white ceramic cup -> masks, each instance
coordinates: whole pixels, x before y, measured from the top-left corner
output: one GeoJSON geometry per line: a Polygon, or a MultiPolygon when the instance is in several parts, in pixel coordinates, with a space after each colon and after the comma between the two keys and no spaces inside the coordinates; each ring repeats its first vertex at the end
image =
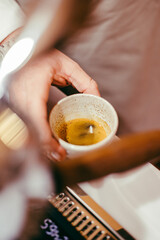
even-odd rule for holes
{"type": "Polygon", "coordinates": [[[53,108],[50,113],[49,119],[49,123],[53,134],[58,140],[61,145],[66,149],[68,158],[69,158],[81,155],[85,152],[91,151],[102,147],[110,143],[115,137],[118,126],[118,117],[116,112],[112,105],[107,101],[101,97],[89,94],[73,94],[75,95],[68,96],[60,100],[53,108]],[[62,122],[66,122],[78,118],[85,118],[92,119],[99,122],[99,118],[106,122],[109,126],[111,131],[107,137],[103,140],[97,143],[90,145],[77,145],[71,144],[67,142],[60,138],[59,138],[57,130],[62,123],[62,122]]]}

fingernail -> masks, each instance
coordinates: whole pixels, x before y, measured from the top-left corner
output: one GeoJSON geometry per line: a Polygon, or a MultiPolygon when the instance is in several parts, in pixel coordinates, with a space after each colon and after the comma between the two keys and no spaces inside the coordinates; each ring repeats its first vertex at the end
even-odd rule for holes
{"type": "Polygon", "coordinates": [[[61,160],[61,156],[56,152],[51,152],[50,154],[53,159],[53,160],[60,161],[61,160]]]}

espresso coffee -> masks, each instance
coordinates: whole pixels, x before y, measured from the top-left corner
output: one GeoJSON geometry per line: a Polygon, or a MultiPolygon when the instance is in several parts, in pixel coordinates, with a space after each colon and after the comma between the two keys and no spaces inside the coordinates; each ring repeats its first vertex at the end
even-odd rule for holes
{"type": "Polygon", "coordinates": [[[97,121],[90,119],[84,118],[80,118],[78,119],[74,119],[67,122],[65,122],[59,126],[59,127],[57,130],[58,136],[65,141],[72,144],[77,145],[89,145],[97,143],[101,141],[107,137],[110,134],[111,130],[109,126],[106,122],[101,119],[97,121]]]}

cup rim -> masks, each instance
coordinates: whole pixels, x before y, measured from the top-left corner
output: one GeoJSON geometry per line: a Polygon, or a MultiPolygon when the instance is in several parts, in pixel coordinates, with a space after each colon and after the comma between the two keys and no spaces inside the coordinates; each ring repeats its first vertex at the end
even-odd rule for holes
{"type": "MultiPolygon", "coordinates": [[[[75,96],[79,98],[80,97],[89,97],[94,98],[92,97],[99,99],[105,103],[106,105],[106,102],[112,111],[114,115],[114,118],[115,122],[114,127],[111,133],[106,138],[99,142],[94,144],[88,145],[78,145],[69,143],[58,137],[57,138],[57,139],[61,145],[62,144],[64,148],[76,151],[86,151],[95,149],[101,147],[106,144],[110,142],[116,134],[118,128],[118,124],[119,122],[117,113],[115,109],[112,104],[102,97],[90,94],[78,93],[77,94],[73,94],[69,96],[67,96],[58,101],[57,104],[54,105],[49,115],[49,119],[50,129],[51,127],[52,112],[53,112],[56,105],[60,105],[61,104],[69,99],[74,98],[75,96]]],[[[51,130],[54,135],[52,128],[51,130]]]]}

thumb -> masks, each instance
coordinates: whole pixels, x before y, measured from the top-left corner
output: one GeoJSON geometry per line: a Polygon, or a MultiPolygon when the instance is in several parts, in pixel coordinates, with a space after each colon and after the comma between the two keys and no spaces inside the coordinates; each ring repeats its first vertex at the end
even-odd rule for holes
{"type": "Polygon", "coordinates": [[[42,145],[42,149],[44,156],[45,156],[51,160],[56,161],[60,161],[65,159],[66,153],[64,148],[62,148],[58,141],[54,138],[53,138],[47,121],[44,120],[43,125],[43,132],[42,129],[37,129],[39,133],[40,141],[40,142],[42,145]]]}
{"type": "Polygon", "coordinates": [[[35,111],[29,113],[30,117],[35,128],[38,136],[38,138],[42,147],[42,151],[45,157],[55,161],[60,161],[65,159],[66,154],[65,150],[64,150],[56,139],[52,137],[52,134],[50,129],[49,124],[47,120],[47,115],[46,106],[44,102],[42,102],[37,105],[40,106],[41,106],[41,111],[39,111],[39,108],[34,106],[34,108],[31,108],[35,111]]]}

